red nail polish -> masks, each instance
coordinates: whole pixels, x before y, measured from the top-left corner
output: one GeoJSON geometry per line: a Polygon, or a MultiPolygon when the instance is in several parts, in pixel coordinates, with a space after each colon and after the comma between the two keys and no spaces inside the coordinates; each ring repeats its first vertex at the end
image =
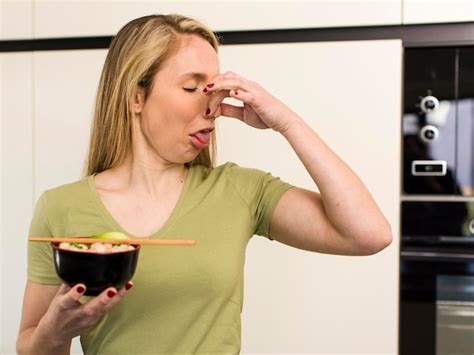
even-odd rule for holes
{"type": "Polygon", "coordinates": [[[206,112],[206,115],[209,115],[211,111],[209,107],[206,112]]]}
{"type": "Polygon", "coordinates": [[[129,283],[128,282],[125,286],[126,290],[128,290],[132,288],[133,286],[133,284],[129,283]]]}
{"type": "Polygon", "coordinates": [[[212,88],[214,85],[214,83],[211,83],[207,85],[208,88],[212,88]]]}
{"type": "Polygon", "coordinates": [[[234,89],[235,95],[238,95],[238,92],[235,90],[234,89]]]}
{"type": "Polygon", "coordinates": [[[107,296],[110,298],[114,297],[116,294],[117,293],[112,290],[110,290],[107,292],[107,296]]]}
{"type": "Polygon", "coordinates": [[[204,88],[203,91],[205,93],[207,93],[208,89],[207,91],[207,88],[204,88]]]}
{"type": "Polygon", "coordinates": [[[79,294],[82,294],[84,292],[85,288],[82,286],[78,286],[76,290],[79,294]]]}

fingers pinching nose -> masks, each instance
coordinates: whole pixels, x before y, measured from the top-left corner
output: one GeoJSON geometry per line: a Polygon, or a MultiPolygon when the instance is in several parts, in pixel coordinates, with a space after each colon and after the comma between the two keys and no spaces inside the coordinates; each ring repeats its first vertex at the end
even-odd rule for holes
{"type": "Polygon", "coordinates": [[[204,93],[208,93],[209,89],[211,89],[214,85],[214,83],[209,83],[211,84],[207,84],[206,87],[202,90],[204,93]]]}

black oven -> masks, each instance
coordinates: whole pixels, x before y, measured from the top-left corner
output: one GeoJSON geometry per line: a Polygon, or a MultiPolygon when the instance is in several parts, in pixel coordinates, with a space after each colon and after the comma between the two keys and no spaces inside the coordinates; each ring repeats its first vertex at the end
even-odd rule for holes
{"type": "Polygon", "coordinates": [[[474,355],[474,202],[402,201],[402,235],[400,273],[401,302],[400,307],[400,354],[413,355],[474,355]]]}
{"type": "Polygon", "coordinates": [[[401,355],[474,355],[474,47],[441,47],[437,48],[405,48],[403,138],[403,188],[401,201],[400,293],[399,346],[401,355]]]}

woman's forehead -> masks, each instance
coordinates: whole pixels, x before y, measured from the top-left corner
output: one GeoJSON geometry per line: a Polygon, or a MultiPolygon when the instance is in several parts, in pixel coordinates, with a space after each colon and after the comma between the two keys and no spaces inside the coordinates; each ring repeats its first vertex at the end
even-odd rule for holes
{"type": "Polygon", "coordinates": [[[194,38],[182,41],[180,46],[170,56],[163,64],[162,69],[163,72],[167,72],[180,80],[193,79],[197,81],[205,81],[219,74],[219,66],[217,54],[213,47],[206,41],[196,36],[193,36],[194,38]]]}

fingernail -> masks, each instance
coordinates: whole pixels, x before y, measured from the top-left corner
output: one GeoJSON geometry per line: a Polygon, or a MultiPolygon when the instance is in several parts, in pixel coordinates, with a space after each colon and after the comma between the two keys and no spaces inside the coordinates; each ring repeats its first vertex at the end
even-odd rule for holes
{"type": "Polygon", "coordinates": [[[107,296],[110,298],[114,297],[116,294],[116,292],[112,290],[110,290],[107,292],[107,296]]]}
{"type": "Polygon", "coordinates": [[[85,290],[86,289],[82,286],[78,286],[76,290],[79,294],[82,294],[85,290]]]}
{"type": "Polygon", "coordinates": [[[209,115],[211,111],[209,107],[206,112],[206,115],[209,115]]]}
{"type": "Polygon", "coordinates": [[[207,93],[208,89],[207,91],[207,88],[204,88],[203,91],[205,93],[207,93]]]}
{"type": "Polygon", "coordinates": [[[125,286],[126,290],[128,290],[132,288],[133,286],[133,284],[129,282],[129,284],[128,282],[125,286]]]}
{"type": "Polygon", "coordinates": [[[238,95],[238,91],[234,90],[235,91],[235,95],[238,95]]]}
{"type": "Polygon", "coordinates": [[[207,85],[208,88],[212,88],[214,85],[214,83],[211,83],[207,85]]]}

